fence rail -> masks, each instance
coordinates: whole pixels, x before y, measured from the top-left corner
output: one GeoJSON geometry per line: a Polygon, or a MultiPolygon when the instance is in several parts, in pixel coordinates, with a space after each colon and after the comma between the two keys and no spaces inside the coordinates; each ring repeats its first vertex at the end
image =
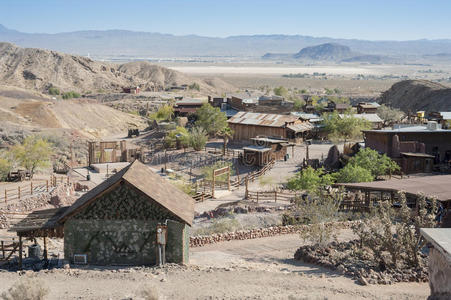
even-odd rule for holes
{"type": "Polygon", "coordinates": [[[19,200],[23,198],[44,192],[49,192],[55,188],[59,183],[65,183],[65,182],[69,183],[69,177],[65,176],[56,176],[52,175],[49,180],[32,180],[28,183],[20,185],[14,188],[7,188],[3,189],[0,193],[0,201],[8,205],[8,201],[19,200]]]}
{"type": "Polygon", "coordinates": [[[248,191],[246,194],[246,199],[248,200],[255,201],[258,203],[260,201],[272,201],[276,202],[279,201],[284,201],[293,202],[300,194],[295,192],[274,190],[272,191],[248,191]]]}

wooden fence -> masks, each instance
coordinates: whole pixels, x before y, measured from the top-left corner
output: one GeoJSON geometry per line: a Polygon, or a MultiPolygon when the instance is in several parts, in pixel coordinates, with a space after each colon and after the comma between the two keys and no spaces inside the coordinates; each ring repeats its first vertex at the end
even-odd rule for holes
{"type": "Polygon", "coordinates": [[[59,184],[65,183],[69,184],[69,177],[65,176],[60,176],[58,177],[53,175],[47,180],[37,180],[22,184],[14,188],[9,188],[11,189],[5,188],[0,194],[0,201],[6,204],[10,201],[15,200],[19,200],[25,197],[44,192],[48,192],[50,191],[59,184]]]}
{"type": "Polygon", "coordinates": [[[245,199],[258,202],[261,201],[271,201],[278,202],[276,201],[294,202],[296,198],[301,194],[299,193],[293,192],[285,190],[275,190],[271,191],[247,191],[246,196],[245,194],[245,199]]]}
{"type": "Polygon", "coordinates": [[[0,263],[3,262],[8,261],[15,252],[18,251],[19,247],[19,240],[13,237],[0,237],[0,263]]]}

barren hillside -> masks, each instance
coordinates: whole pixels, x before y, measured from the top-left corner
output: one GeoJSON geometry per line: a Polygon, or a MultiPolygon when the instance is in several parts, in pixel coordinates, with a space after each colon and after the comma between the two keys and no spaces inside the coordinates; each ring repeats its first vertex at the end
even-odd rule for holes
{"type": "Polygon", "coordinates": [[[88,138],[101,138],[121,134],[125,135],[126,131],[130,124],[134,124],[139,127],[144,128],[146,124],[142,118],[116,110],[112,108],[95,102],[90,100],[53,100],[45,95],[15,87],[5,86],[0,86],[0,121],[2,130],[14,129],[15,130],[19,129],[25,131],[41,131],[70,130],[88,138]]]}
{"type": "Polygon", "coordinates": [[[144,90],[151,89],[156,86],[164,88],[168,86],[175,85],[198,83],[201,89],[208,92],[222,92],[234,88],[223,82],[211,85],[202,80],[189,77],[179,72],[145,62],[134,62],[120,65],[102,62],[97,62],[85,57],[72,55],[46,50],[30,48],[21,48],[9,43],[0,43],[0,81],[5,84],[41,91],[46,91],[51,85],[65,91],[77,91],[82,93],[102,91],[120,91],[122,87],[133,86],[139,86],[144,90]]]}
{"type": "Polygon", "coordinates": [[[396,83],[388,90],[381,95],[381,103],[383,103],[400,109],[406,112],[414,112],[419,110],[423,110],[428,112],[433,111],[451,111],[451,88],[445,86],[441,84],[423,80],[407,80],[396,83]]]}

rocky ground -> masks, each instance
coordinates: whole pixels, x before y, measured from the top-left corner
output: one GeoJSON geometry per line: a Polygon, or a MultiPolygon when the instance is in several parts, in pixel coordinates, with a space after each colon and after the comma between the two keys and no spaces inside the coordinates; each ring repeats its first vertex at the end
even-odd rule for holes
{"type": "Polygon", "coordinates": [[[399,282],[428,282],[427,260],[427,256],[422,254],[420,258],[421,262],[421,266],[414,268],[406,266],[399,266],[395,268],[381,267],[370,253],[370,251],[362,251],[357,240],[352,240],[339,243],[333,242],[325,247],[312,246],[310,245],[300,247],[294,255],[295,259],[303,262],[317,264],[353,278],[363,285],[374,284],[393,284],[399,282]]]}
{"type": "MultiPolygon", "coordinates": [[[[35,278],[39,280],[39,285],[49,288],[49,299],[138,299],[142,291],[151,288],[159,293],[162,299],[347,299],[425,299],[429,293],[428,283],[399,283],[391,285],[373,285],[363,286],[354,280],[335,271],[315,265],[301,262],[293,259],[293,253],[303,243],[297,234],[284,235],[251,240],[231,241],[190,249],[190,265],[184,266],[170,265],[162,269],[143,267],[130,268],[116,267],[86,267],[56,268],[52,270],[18,272],[0,271],[0,293],[6,290],[17,281],[26,278],[35,278]]],[[[352,238],[351,230],[344,230],[339,236],[339,241],[352,238]]]]}

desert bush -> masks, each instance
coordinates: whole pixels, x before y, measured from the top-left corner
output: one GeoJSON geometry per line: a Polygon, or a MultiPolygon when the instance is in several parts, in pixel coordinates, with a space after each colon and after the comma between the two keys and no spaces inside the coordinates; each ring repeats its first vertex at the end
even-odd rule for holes
{"type": "Polygon", "coordinates": [[[357,140],[362,138],[362,130],[371,129],[371,123],[367,120],[354,117],[352,113],[348,112],[341,116],[336,112],[331,113],[327,113],[323,115],[323,122],[324,128],[328,135],[329,140],[335,141],[348,140],[357,140]]]}
{"type": "Polygon", "coordinates": [[[164,142],[166,148],[172,148],[176,146],[177,140],[179,141],[181,147],[185,148],[189,146],[190,142],[190,135],[188,131],[185,127],[177,126],[174,130],[170,131],[168,135],[165,137],[164,142]]]}
{"type": "Polygon", "coordinates": [[[40,281],[36,279],[27,278],[19,281],[15,283],[12,287],[10,287],[8,291],[1,294],[1,298],[4,300],[40,300],[45,299],[49,292],[48,288],[40,281]]]}
{"type": "Polygon", "coordinates": [[[191,147],[193,147],[194,150],[198,151],[202,150],[205,146],[208,140],[208,136],[206,131],[200,127],[195,126],[197,127],[192,128],[192,129],[189,136],[189,143],[191,147]]]}
{"type": "Polygon", "coordinates": [[[58,88],[54,87],[50,87],[48,90],[48,93],[51,95],[60,95],[60,92],[58,88]]]}
{"type": "Polygon", "coordinates": [[[11,160],[8,157],[8,153],[4,152],[0,152],[0,181],[4,181],[6,178],[8,174],[12,169],[13,165],[11,160]]]}
{"type": "Polygon", "coordinates": [[[228,232],[232,232],[243,229],[241,223],[240,225],[239,221],[233,218],[224,218],[222,219],[216,219],[212,222],[210,226],[197,229],[194,235],[207,235],[224,233],[228,232]]]}
{"type": "Polygon", "coordinates": [[[424,244],[419,231],[421,227],[432,227],[436,226],[435,217],[436,207],[436,200],[432,199],[428,201],[424,195],[419,196],[417,200],[417,212],[410,209],[407,205],[406,197],[404,193],[399,193],[399,207],[395,207],[388,201],[381,202],[379,206],[375,210],[375,217],[366,219],[361,223],[353,227],[353,231],[360,239],[361,245],[370,249],[378,261],[381,268],[391,267],[395,268],[401,263],[411,266],[419,266],[419,251],[424,244]]]}
{"type": "Polygon", "coordinates": [[[153,286],[149,284],[145,284],[139,291],[137,296],[145,300],[156,300],[160,299],[158,291],[155,286],[153,286]]]}
{"type": "Polygon", "coordinates": [[[368,182],[370,182],[374,180],[374,178],[369,170],[357,165],[347,164],[344,168],[340,169],[337,173],[333,174],[337,182],[342,183],[368,182]]]}
{"type": "Polygon", "coordinates": [[[189,85],[189,89],[191,90],[195,90],[200,91],[200,85],[197,83],[191,83],[193,84],[189,85]]]}
{"type": "Polygon", "coordinates": [[[287,97],[288,95],[288,91],[284,86],[280,86],[273,89],[274,94],[278,96],[287,97]]]}
{"type": "Polygon", "coordinates": [[[70,92],[66,92],[62,94],[62,98],[64,99],[79,98],[82,96],[78,93],[73,91],[68,91],[70,92]]]}
{"type": "MultiPolygon", "coordinates": [[[[295,219],[296,223],[305,224],[309,225],[306,229],[302,231],[300,235],[302,239],[307,240],[319,246],[324,246],[333,239],[336,239],[336,229],[332,226],[326,226],[325,223],[336,221],[339,217],[339,208],[342,197],[342,191],[337,191],[339,192],[328,194],[324,193],[321,195],[316,195],[310,198],[307,197],[298,199],[296,202],[296,206],[295,215],[299,217],[295,219]]],[[[286,218],[286,221],[294,221],[293,219],[286,218]]]]}
{"type": "Polygon", "coordinates": [[[150,120],[159,122],[160,121],[171,121],[174,116],[174,111],[173,106],[169,104],[165,104],[165,105],[160,106],[158,110],[149,116],[150,120]]]}

